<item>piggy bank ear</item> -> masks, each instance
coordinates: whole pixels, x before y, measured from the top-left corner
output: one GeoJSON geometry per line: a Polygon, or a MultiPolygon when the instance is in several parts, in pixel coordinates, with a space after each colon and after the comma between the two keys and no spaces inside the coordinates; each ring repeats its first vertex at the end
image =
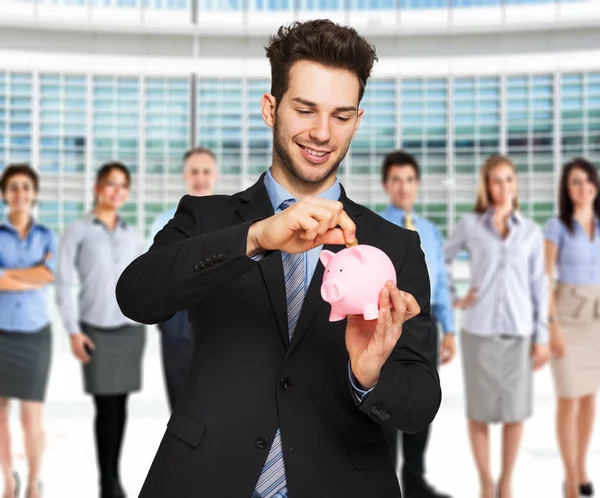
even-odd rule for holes
{"type": "Polygon", "coordinates": [[[364,252],[358,247],[353,247],[349,249],[348,254],[350,256],[355,258],[359,260],[362,265],[366,265],[366,258],[364,252]]]}
{"type": "Polygon", "coordinates": [[[335,254],[335,253],[332,252],[328,250],[321,250],[320,255],[319,257],[324,266],[327,267],[327,266],[335,254]]]}

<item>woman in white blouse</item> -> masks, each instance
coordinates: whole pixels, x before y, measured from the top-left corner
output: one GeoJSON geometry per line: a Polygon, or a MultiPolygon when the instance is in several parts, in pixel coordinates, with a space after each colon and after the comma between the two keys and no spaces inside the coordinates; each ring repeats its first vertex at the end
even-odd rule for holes
{"type": "Polygon", "coordinates": [[[509,498],[513,497],[511,486],[513,473],[523,433],[523,422],[532,414],[532,372],[545,364],[548,358],[547,305],[547,283],[544,271],[543,239],[541,229],[532,221],[523,217],[518,208],[516,168],[510,159],[504,156],[492,156],[486,160],[480,171],[477,199],[473,212],[462,219],[445,245],[446,260],[450,264],[462,249],[469,253],[470,289],[464,298],[454,300],[455,307],[463,310],[461,320],[461,339],[470,441],[481,484],[481,498],[509,498]],[[496,486],[491,472],[489,426],[493,423],[503,423],[503,449],[501,474],[496,486]]]}

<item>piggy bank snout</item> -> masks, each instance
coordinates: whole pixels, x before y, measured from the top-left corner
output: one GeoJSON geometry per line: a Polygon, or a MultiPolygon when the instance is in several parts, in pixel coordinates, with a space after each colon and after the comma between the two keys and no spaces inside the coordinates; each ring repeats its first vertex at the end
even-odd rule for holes
{"type": "Polygon", "coordinates": [[[326,302],[333,303],[341,301],[343,297],[343,293],[341,288],[337,282],[329,280],[323,283],[321,287],[321,293],[322,297],[326,302]]]}

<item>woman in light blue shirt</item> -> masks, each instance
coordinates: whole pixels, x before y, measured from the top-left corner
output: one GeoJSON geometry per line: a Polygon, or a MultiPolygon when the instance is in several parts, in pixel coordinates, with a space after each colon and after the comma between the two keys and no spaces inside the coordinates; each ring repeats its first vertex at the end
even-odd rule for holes
{"type": "Polygon", "coordinates": [[[51,347],[50,318],[47,303],[46,288],[54,279],[57,244],[56,236],[51,230],[35,221],[31,213],[39,188],[39,177],[28,165],[9,165],[0,178],[0,191],[9,213],[0,223],[0,459],[5,485],[4,497],[11,498],[18,496],[20,485],[19,476],[13,469],[10,434],[8,420],[10,398],[18,399],[21,403],[21,415],[29,473],[27,480],[27,498],[37,498],[41,496],[40,474],[44,440],[42,416],[50,365],[51,347]]]}
{"type": "Polygon", "coordinates": [[[548,357],[547,336],[547,284],[544,269],[543,239],[541,231],[534,222],[523,217],[518,209],[517,178],[516,168],[510,159],[504,156],[491,156],[483,165],[480,172],[475,212],[464,217],[445,245],[446,260],[450,264],[462,249],[469,252],[471,288],[465,297],[454,301],[456,307],[463,310],[461,320],[461,340],[470,441],[481,484],[481,498],[512,498],[512,478],[523,432],[524,421],[532,415],[533,370],[545,365],[548,357]],[[503,467],[496,486],[491,472],[489,450],[489,427],[491,423],[503,423],[503,467]]]}
{"type": "Polygon", "coordinates": [[[127,399],[130,393],[141,390],[142,379],[142,357],[145,344],[145,327],[123,316],[117,302],[115,292],[117,280],[122,272],[144,249],[144,241],[136,229],[125,222],[119,215],[118,211],[128,199],[131,182],[130,170],[119,161],[103,164],[96,175],[94,209],[84,217],[70,225],[61,239],[56,284],[56,297],[59,311],[70,340],[73,353],[82,364],[85,392],[93,396],[95,407],[95,434],[101,498],[124,498],[125,494],[120,477],[120,457],[127,417],[127,399]],[[75,300],[72,290],[78,280],[79,291],[75,300]]]}
{"type": "Polygon", "coordinates": [[[556,420],[558,441],[565,473],[567,498],[593,495],[593,488],[587,474],[587,454],[592,434],[595,415],[595,398],[600,385],[600,197],[600,181],[596,168],[585,159],[576,159],[565,165],[560,182],[559,215],[548,222],[546,228],[546,261],[549,280],[553,281],[555,269],[559,269],[555,291],[550,297],[550,343],[553,356],[551,364],[556,394],[558,399],[556,420]]]}

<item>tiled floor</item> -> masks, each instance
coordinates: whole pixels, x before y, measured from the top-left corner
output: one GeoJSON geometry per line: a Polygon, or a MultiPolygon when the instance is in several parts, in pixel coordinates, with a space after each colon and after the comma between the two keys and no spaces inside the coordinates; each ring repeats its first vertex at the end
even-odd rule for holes
{"type": "MultiPolygon", "coordinates": [[[[56,325],[52,371],[45,415],[48,438],[48,447],[44,468],[44,479],[47,498],[93,498],[97,497],[95,458],[92,434],[92,404],[90,398],[82,394],[80,369],[68,351],[67,342],[60,327],[56,325]]],[[[452,493],[454,498],[477,498],[477,483],[466,434],[463,411],[462,380],[459,362],[455,362],[441,370],[444,396],[442,407],[435,422],[428,455],[428,476],[439,489],[452,493]]],[[[137,496],[164,430],[168,415],[163,383],[156,329],[152,326],[149,330],[144,369],[144,391],[131,397],[129,410],[130,416],[122,460],[122,474],[130,498],[137,496]]],[[[553,418],[554,402],[548,369],[536,376],[535,416],[528,422],[515,481],[515,498],[559,498],[562,479],[561,467],[554,437],[553,418]]],[[[589,470],[600,486],[600,426],[592,442],[589,470]]],[[[17,413],[13,411],[12,420],[16,466],[21,471],[25,470],[17,413]]],[[[493,429],[493,461],[495,470],[499,468],[499,427],[493,429]]]]}

